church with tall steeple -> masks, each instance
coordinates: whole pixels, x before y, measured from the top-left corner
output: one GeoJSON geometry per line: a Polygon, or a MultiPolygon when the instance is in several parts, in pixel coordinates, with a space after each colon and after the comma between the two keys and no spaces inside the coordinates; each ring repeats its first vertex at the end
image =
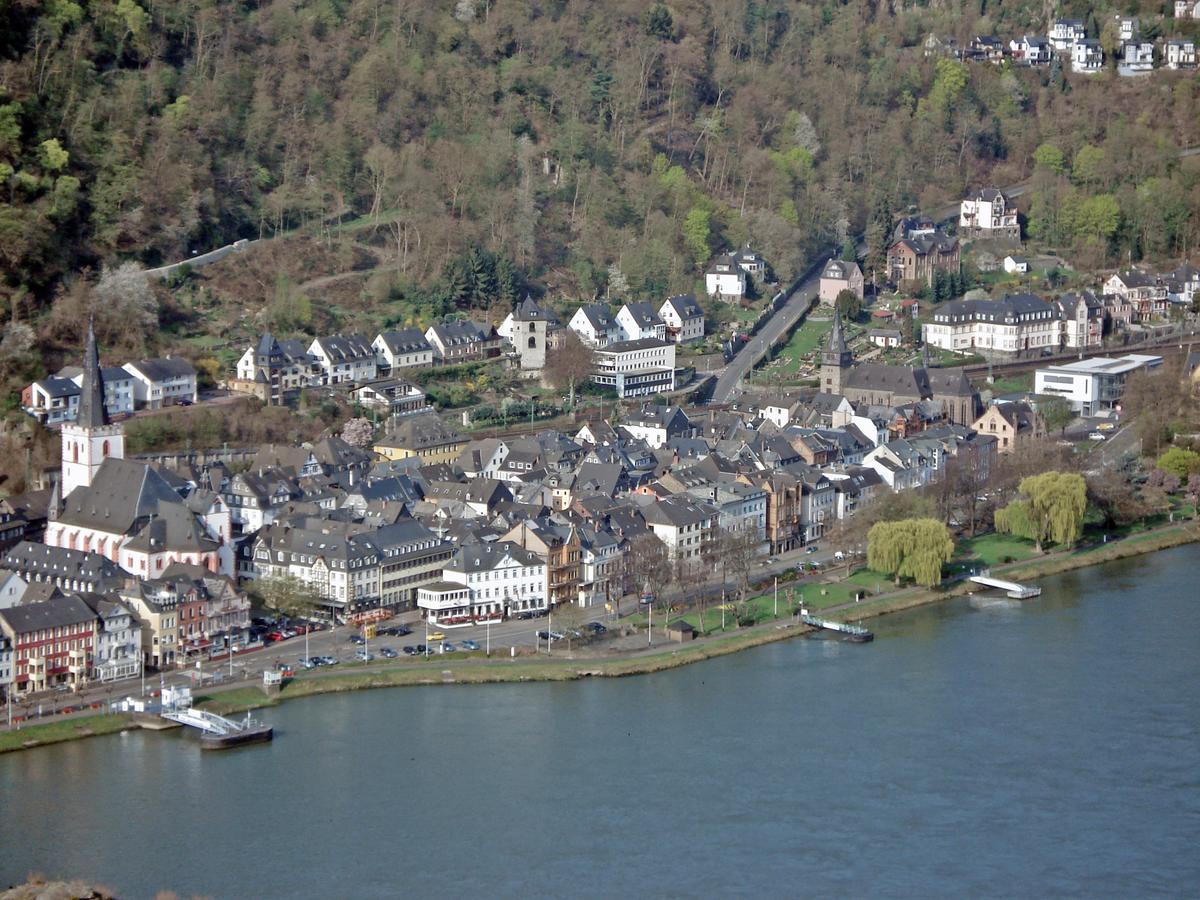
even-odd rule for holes
{"type": "Polygon", "coordinates": [[[83,370],[80,404],[76,420],[62,425],[62,461],[60,485],[52,502],[45,538],[46,545],[96,553],[109,559],[131,574],[146,578],[157,578],[174,562],[197,566],[226,575],[233,575],[232,522],[228,508],[218,495],[204,503],[204,514],[200,516],[160,473],[147,463],[124,459],[124,433],[122,425],[110,422],[105,409],[102,376],[94,330],[89,322],[83,370]]]}
{"type": "Polygon", "coordinates": [[[982,408],[979,396],[962,368],[932,368],[928,364],[918,367],[856,362],[847,342],[840,313],[835,310],[834,324],[825,348],[821,355],[820,378],[820,393],[842,395],[854,405],[891,407],[917,403],[933,403],[951,423],[968,426],[974,422],[982,408]]]}
{"type": "Polygon", "coordinates": [[[77,487],[90,486],[103,461],[108,458],[124,458],[124,434],[122,425],[109,422],[104,402],[104,388],[93,324],[89,322],[82,377],[80,401],[76,420],[63,424],[61,432],[62,443],[61,462],[61,497],[65,498],[77,487]]]}

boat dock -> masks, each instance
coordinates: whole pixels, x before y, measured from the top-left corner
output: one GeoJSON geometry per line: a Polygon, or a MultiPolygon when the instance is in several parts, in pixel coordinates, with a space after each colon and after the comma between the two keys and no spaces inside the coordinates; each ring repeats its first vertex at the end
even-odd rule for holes
{"type": "Polygon", "coordinates": [[[243,722],[237,722],[192,706],[190,688],[165,688],[160,713],[161,718],[199,730],[201,734],[201,749],[221,749],[248,743],[266,742],[272,740],[273,728],[247,716],[243,722]]]}
{"type": "Polygon", "coordinates": [[[801,620],[809,626],[838,633],[844,635],[848,641],[863,643],[872,641],[874,637],[873,633],[867,629],[857,625],[818,618],[804,613],[801,620]]]}
{"type": "Polygon", "coordinates": [[[1005,591],[1009,598],[1022,600],[1040,596],[1041,588],[1037,586],[1025,586],[1017,583],[991,577],[986,574],[972,576],[969,578],[970,582],[1005,591]]]}

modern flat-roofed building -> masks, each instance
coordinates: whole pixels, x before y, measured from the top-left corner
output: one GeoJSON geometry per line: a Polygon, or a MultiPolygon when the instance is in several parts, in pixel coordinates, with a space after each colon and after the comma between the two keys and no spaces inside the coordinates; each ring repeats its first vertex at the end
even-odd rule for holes
{"type": "Polygon", "coordinates": [[[615,388],[618,397],[645,396],[672,391],[675,386],[675,344],[654,338],[647,338],[638,340],[618,342],[596,351],[596,369],[592,375],[592,381],[598,384],[615,388]]]}
{"type": "Polygon", "coordinates": [[[1060,396],[1067,400],[1074,410],[1086,417],[1115,407],[1120,401],[1126,381],[1130,374],[1140,369],[1154,370],[1162,366],[1163,360],[1161,356],[1130,354],[1116,359],[1099,357],[1038,369],[1035,374],[1035,393],[1041,395],[1060,396]]]}

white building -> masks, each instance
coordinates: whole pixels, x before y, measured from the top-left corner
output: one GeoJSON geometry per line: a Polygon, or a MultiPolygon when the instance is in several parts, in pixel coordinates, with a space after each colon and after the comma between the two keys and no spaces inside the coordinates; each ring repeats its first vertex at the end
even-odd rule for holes
{"type": "Polygon", "coordinates": [[[1049,41],[1054,50],[1061,53],[1069,53],[1077,42],[1085,39],[1086,35],[1085,24],[1083,20],[1075,19],[1059,19],[1052,24],[1048,36],[1049,41]]]}
{"type": "Polygon", "coordinates": [[[388,331],[379,333],[371,344],[375,354],[378,374],[384,376],[399,368],[430,367],[433,361],[433,349],[419,329],[411,328],[398,331],[388,331]]]}
{"type": "Polygon", "coordinates": [[[1200,0],[1175,0],[1174,5],[1174,18],[1179,19],[1187,19],[1200,20],[1200,0]]]}
{"type": "Polygon", "coordinates": [[[1010,206],[1002,192],[993,188],[982,188],[960,202],[959,230],[966,235],[987,239],[1020,240],[1020,231],[1016,207],[1010,206]]]}
{"type": "Polygon", "coordinates": [[[690,437],[696,432],[684,411],[677,406],[660,405],[647,403],[640,408],[628,414],[621,426],[630,436],[643,441],[651,448],[658,449],[666,445],[670,440],[681,437],[690,437]]]}
{"type": "Polygon", "coordinates": [[[923,326],[923,336],[926,344],[943,349],[965,352],[981,350],[1007,354],[1015,354],[1048,347],[1056,348],[1060,345],[1061,325],[1058,310],[1035,296],[1021,294],[1007,296],[1000,300],[961,300],[947,303],[935,310],[933,320],[923,326]]]}
{"type": "Polygon", "coordinates": [[[567,326],[576,333],[584,343],[594,348],[602,348],[622,340],[622,329],[606,305],[597,303],[582,306],[574,313],[567,326]]]}
{"type": "Polygon", "coordinates": [[[195,403],[198,399],[197,370],[185,360],[173,357],[166,358],[142,360],[125,364],[123,368],[133,379],[133,400],[136,408],[157,409],[174,405],[195,403]]]}
{"type": "Polygon", "coordinates": [[[1062,325],[1063,346],[1070,349],[1083,349],[1102,345],[1104,311],[1102,301],[1089,291],[1077,293],[1069,293],[1060,298],[1057,304],[1062,325]]]}
{"type": "Polygon", "coordinates": [[[1164,44],[1164,59],[1166,68],[1174,70],[1195,68],[1197,64],[1197,54],[1195,41],[1191,39],[1171,39],[1164,44]]]}
{"type": "Polygon", "coordinates": [[[93,594],[81,597],[97,614],[98,626],[93,645],[93,657],[94,677],[102,683],[130,677],[139,673],[142,664],[141,645],[141,625],[129,608],[122,603],[93,594]]]}
{"type": "Polygon", "coordinates": [[[1053,47],[1047,39],[1029,35],[1025,35],[1018,39],[1011,40],[1009,46],[1014,61],[1030,66],[1047,65],[1052,61],[1053,47]]]}
{"type": "Polygon", "coordinates": [[[666,340],[666,324],[649,303],[634,302],[624,304],[617,314],[616,321],[620,327],[623,341],[636,341],[646,339],[666,340]]]}
{"type": "Polygon", "coordinates": [[[417,604],[425,610],[431,625],[463,625],[522,612],[546,610],[549,591],[547,563],[536,554],[508,541],[472,542],[463,545],[444,567],[441,582],[419,590],[417,604]]]}
{"type": "Polygon", "coordinates": [[[1099,41],[1092,39],[1083,39],[1075,42],[1071,49],[1071,64],[1073,72],[1081,74],[1095,74],[1102,70],[1104,55],[1099,41]]]}
{"type": "Polygon", "coordinates": [[[705,328],[705,316],[702,309],[691,294],[669,297],[659,309],[658,313],[665,325],[667,339],[679,344],[685,344],[703,340],[705,328]]]}
{"type": "Polygon", "coordinates": [[[308,353],[313,356],[320,371],[320,383],[327,385],[375,380],[377,376],[376,350],[362,335],[352,334],[319,338],[315,339],[308,348],[308,353]]]}
{"type": "Polygon", "coordinates": [[[726,253],[715,258],[705,274],[706,291],[710,296],[726,299],[738,299],[747,293],[747,274],[730,253],[726,253]]]}
{"type": "Polygon", "coordinates": [[[1003,270],[1009,274],[1027,274],[1029,271],[1029,265],[1027,260],[1023,256],[1009,255],[1004,258],[1002,265],[1003,270]]]}
{"type": "Polygon", "coordinates": [[[539,373],[545,366],[551,331],[560,324],[552,311],[537,304],[527,296],[505,320],[497,331],[509,344],[519,361],[520,369],[524,372],[539,373]]]}
{"type": "Polygon", "coordinates": [[[1127,77],[1151,72],[1154,67],[1154,43],[1150,41],[1130,41],[1123,42],[1119,50],[1118,67],[1118,74],[1127,77]]]}
{"type": "Polygon", "coordinates": [[[1139,369],[1153,370],[1162,367],[1162,356],[1131,354],[1115,359],[1100,357],[1035,370],[1035,394],[1064,397],[1081,416],[1091,416],[1118,406],[1128,376],[1139,369]]]}
{"type": "Polygon", "coordinates": [[[654,534],[666,546],[669,560],[687,559],[699,561],[703,552],[715,535],[719,514],[718,510],[709,504],[681,494],[665,497],[641,510],[643,519],[654,534]]]}
{"type": "Polygon", "coordinates": [[[659,339],[649,338],[640,340],[619,342],[596,351],[596,370],[591,377],[593,382],[616,390],[618,397],[646,396],[671,391],[675,386],[675,357],[676,345],[659,339]]]}

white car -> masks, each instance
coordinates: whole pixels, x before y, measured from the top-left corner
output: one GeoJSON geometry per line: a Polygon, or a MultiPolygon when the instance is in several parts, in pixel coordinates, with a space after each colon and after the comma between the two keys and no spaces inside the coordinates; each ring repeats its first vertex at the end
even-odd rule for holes
{"type": "Polygon", "coordinates": [[[1106,440],[1106,436],[1102,433],[1098,431],[1094,431],[1089,434],[1089,439],[1096,441],[1102,441],[1106,440]]]}

